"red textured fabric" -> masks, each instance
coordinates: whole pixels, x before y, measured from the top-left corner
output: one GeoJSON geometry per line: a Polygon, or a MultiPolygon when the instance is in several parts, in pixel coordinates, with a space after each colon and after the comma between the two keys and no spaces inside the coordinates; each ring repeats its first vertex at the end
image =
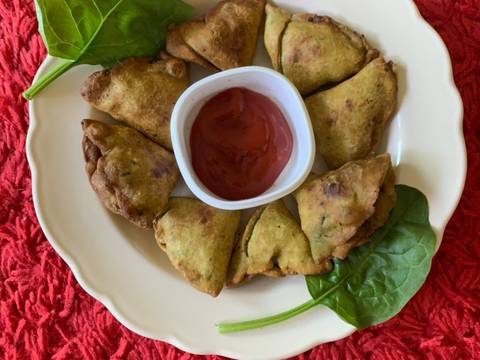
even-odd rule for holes
{"type": "MultiPolygon", "coordinates": [[[[102,305],[90,297],[79,287],[68,268],[47,242],[36,219],[32,202],[30,173],[25,154],[25,138],[28,126],[28,108],[20,94],[30,83],[46,52],[38,33],[32,1],[0,0],[0,357],[6,359],[97,359],[109,357],[113,359],[189,359],[197,357],[181,351],[168,344],[143,338],[131,332],[117,322],[102,305]]],[[[464,127],[469,159],[468,176],[465,192],[458,209],[446,230],[444,241],[433,263],[433,268],[426,284],[400,314],[385,324],[356,333],[346,339],[317,347],[299,357],[303,359],[355,359],[359,358],[384,359],[480,359],[480,212],[480,55],[480,0],[417,0],[422,15],[438,30],[452,54],[456,82],[461,92],[465,107],[464,127]]]]}

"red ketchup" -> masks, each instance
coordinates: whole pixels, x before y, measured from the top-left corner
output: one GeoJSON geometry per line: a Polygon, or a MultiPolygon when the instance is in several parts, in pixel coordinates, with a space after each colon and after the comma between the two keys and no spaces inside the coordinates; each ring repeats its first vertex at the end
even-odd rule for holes
{"type": "Polygon", "coordinates": [[[193,167],[198,177],[207,188],[218,196],[228,200],[238,200],[252,198],[264,192],[270,188],[285,167],[291,155],[293,142],[291,130],[284,116],[276,104],[266,96],[244,88],[231,88],[220,93],[212,98],[203,106],[194,122],[190,137],[190,141],[193,167]]]}

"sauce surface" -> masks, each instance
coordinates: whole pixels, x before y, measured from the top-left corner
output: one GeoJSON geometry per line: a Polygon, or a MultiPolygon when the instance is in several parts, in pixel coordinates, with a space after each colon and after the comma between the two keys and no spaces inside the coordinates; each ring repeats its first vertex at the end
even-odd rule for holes
{"type": "Polygon", "coordinates": [[[231,88],[216,95],[203,106],[194,122],[190,137],[193,168],[199,178],[206,187],[216,195],[228,200],[240,200],[254,197],[264,192],[270,188],[286,165],[291,155],[293,143],[292,133],[284,116],[276,104],[266,96],[244,88],[231,88]]]}

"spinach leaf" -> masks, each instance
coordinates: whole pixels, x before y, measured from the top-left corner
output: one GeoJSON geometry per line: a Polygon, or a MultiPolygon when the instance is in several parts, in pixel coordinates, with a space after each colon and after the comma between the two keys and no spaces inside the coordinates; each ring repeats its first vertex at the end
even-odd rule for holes
{"type": "Polygon", "coordinates": [[[36,0],[36,6],[40,32],[50,55],[65,59],[64,63],[41,79],[23,94],[27,99],[31,99],[46,86],[62,74],[74,66],[80,64],[113,64],[125,58],[132,56],[155,56],[165,44],[168,25],[173,22],[180,22],[189,19],[194,9],[180,0],[36,0]]]}
{"type": "Polygon", "coordinates": [[[362,328],[380,323],[396,315],[422,286],[429,272],[436,245],[435,235],[429,223],[427,199],[419,190],[403,185],[396,185],[397,202],[386,224],[374,234],[369,243],[354,250],[345,261],[334,260],[334,269],[328,274],[306,277],[307,287],[313,299],[291,310],[272,316],[244,322],[218,324],[218,330],[222,333],[226,333],[254,329],[277,323],[302,313],[322,303],[330,308],[346,321],[358,328],[362,328]]]}

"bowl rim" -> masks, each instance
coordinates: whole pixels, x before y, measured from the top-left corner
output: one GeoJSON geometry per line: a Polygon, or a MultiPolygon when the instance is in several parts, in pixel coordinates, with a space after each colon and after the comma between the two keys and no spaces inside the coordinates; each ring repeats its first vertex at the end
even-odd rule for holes
{"type": "MultiPolygon", "coordinates": [[[[201,79],[187,88],[179,98],[172,113],[170,127],[173,151],[181,174],[188,187],[196,197],[211,206],[226,210],[242,210],[261,206],[279,199],[293,192],[304,182],[310,173],[315,159],[316,147],[313,130],[308,111],[301,95],[292,82],[283,75],[272,69],[259,66],[245,66],[219,72],[201,79]],[[232,76],[245,73],[255,75],[269,76],[277,78],[294,96],[294,100],[299,106],[301,113],[295,117],[295,121],[304,121],[306,126],[306,133],[302,135],[305,139],[299,147],[299,156],[307,159],[304,166],[291,180],[273,191],[269,192],[275,184],[260,195],[251,198],[239,200],[228,200],[215,197],[203,190],[197,179],[187,165],[188,158],[184,136],[181,130],[187,117],[182,115],[184,106],[189,101],[191,96],[210,83],[220,81],[232,76]]],[[[299,138],[298,129],[289,126],[294,139],[299,138]]],[[[216,92],[202,93],[202,101],[213,96],[216,92]]],[[[291,118],[287,111],[286,117],[291,118]]],[[[190,103],[189,107],[195,106],[190,103]]],[[[236,87],[233,83],[231,87],[236,87]]]]}

